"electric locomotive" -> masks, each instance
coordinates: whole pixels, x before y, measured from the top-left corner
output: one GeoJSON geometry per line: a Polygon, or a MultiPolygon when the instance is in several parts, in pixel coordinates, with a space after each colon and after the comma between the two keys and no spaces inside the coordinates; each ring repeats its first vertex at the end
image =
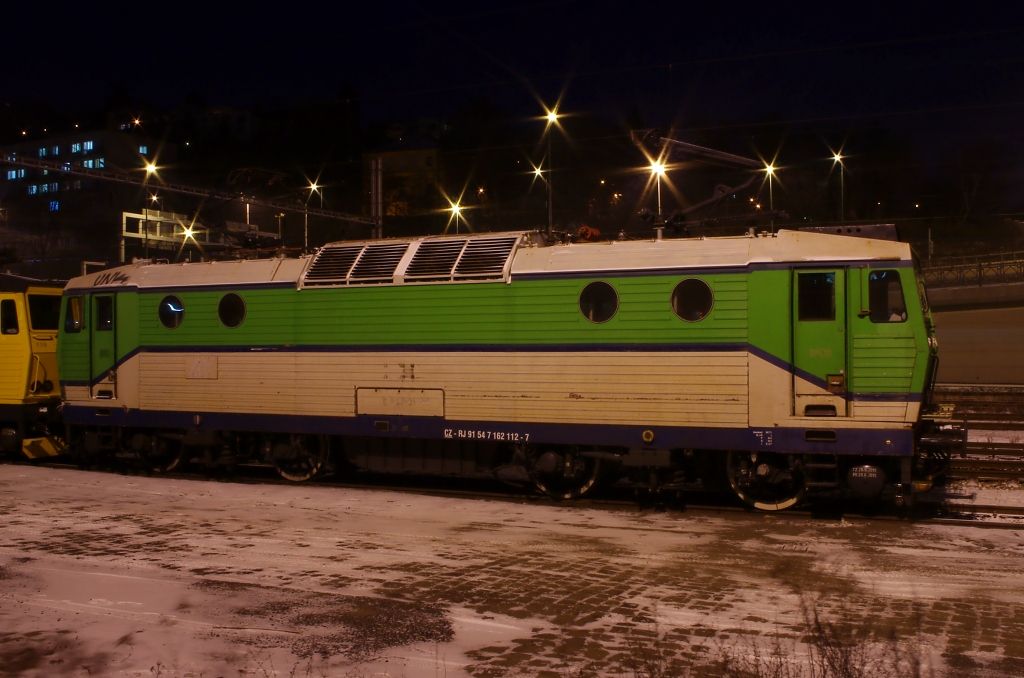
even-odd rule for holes
{"type": "Polygon", "coordinates": [[[9,455],[23,455],[31,459],[56,456],[63,450],[59,436],[63,429],[59,416],[60,397],[56,359],[57,333],[62,290],[62,283],[38,280],[10,274],[0,274],[0,452],[9,455]]]}
{"type": "Polygon", "coordinates": [[[657,491],[713,484],[718,478],[747,505],[764,510],[786,509],[813,495],[856,495],[872,501],[886,495],[903,502],[928,486],[937,461],[963,441],[963,430],[930,410],[929,391],[936,364],[936,342],[925,295],[908,244],[811,232],[784,231],[744,236],[549,244],[532,231],[332,243],[305,257],[180,264],[138,263],[71,279],[64,292],[59,352],[68,436],[86,454],[139,454],[157,469],[173,468],[184,455],[214,462],[256,458],[273,464],[286,479],[305,480],[328,466],[399,472],[501,477],[565,498],[583,495],[603,480],[627,478],[657,491]]]}

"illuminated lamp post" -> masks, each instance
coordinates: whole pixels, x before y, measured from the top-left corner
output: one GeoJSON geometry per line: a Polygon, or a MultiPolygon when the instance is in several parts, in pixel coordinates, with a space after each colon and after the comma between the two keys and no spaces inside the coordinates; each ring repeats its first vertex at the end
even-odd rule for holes
{"type": "MultiPolygon", "coordinates": [[[[144,257],[149,258],[148,240],[149,222],[148,210],[144,209],[143,218],[141,224],[143,230],[144,250],[144,257]]],[[[157,176],[158,168],[154,162],[150,161],[146,161],[144,165],[145,176],[144,179],[144,184],[152,177],[157,176]]],[[[155,193],[150,196],[152,203],[157,203],[159,199],[155,193]]],[[[122,254],[121,258],[124,262],[124,245],[122,236],[122,254]]],[[[132,122],[137,126],[142,123],[140,120],[136,119],[132,122]]]]}
{"type": "MultiPolygon", "coordinates": [[[[558,126],[558,121],[561,116],[557,112],[557,103],[556,106],[550,109],[545,106],[545,113],[544,118],[546,122],[544,133],[546,137],[547,170],[548,174],[547,189],[548,217],[547,234],[550,238],[553,228],[553,169],[552,138],[551,126],[558,126]]],[[[541,170],[537,169],[538,175],[541,170]]]]}
{"type": "Polygon", "coordinates": [[[657,203],[657,221],[659,224],[662,220],[661,182],[662,178],[666,172],[666,166],[659,160],[651,161],[649,168],[656,181],[657,203]]]}
{"type": "Polygon", "coordinates": [[[461,212],[463,208],[459,202],[453,202],[449,201],[450,203],[449,211],[451,212],[451,216],[449,220],[449,224],[451,222],[451,218],[455,220],[456,228],[456,234],[460,233],[459,232],[459,225],[461,212]]]}
{"type": "Polygon", "coordinates": [[[323,195],[322,188],[317,181],[311,181],[308,186],[309,193],[305,200],[304,219],[304,244],[303,251],[308,250],[308,201],[314,193],[319,193],[320,197],[320,208],[323,209],[323,195]]]}
{"type": "Polygon", "coordinates": [[[764,171],[766,172],[769,188],[770,225],[772,230],[774,230],[774,217],[773,194],[773,178],[777,169],[771,164],[766,163],[764,171]]]}
{"type": "Polygon", "coordinates": [[[835,152],[832,157],[833,163],[833,169],[837,163],[840,169],[840,220],[841,222],[845,221],[845,188],[844,184],[845,164],[843,163],[844,157],[840,152],[835,152]]]}

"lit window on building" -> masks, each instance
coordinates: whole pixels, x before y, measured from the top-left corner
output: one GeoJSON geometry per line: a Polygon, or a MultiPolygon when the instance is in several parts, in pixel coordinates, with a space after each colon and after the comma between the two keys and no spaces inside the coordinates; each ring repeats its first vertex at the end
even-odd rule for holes
{"type": "Polygon", "coordinates": [[[51,182],[49,185],[50,189],[49,187],[50,192],[57,192],[59,189],[59,184],[56,182],[51,182]]]}
{"type": "Polygon", "coordinates": [[[37,185],[33,184],[27,187],[27,191],[28,195],[35,195],[38,193],[38,189],[37,185]]]}
{"type": "Polygon", "coordinates": [[[38,156],[41,157],[46,157],[48,153],[48,149],[45,147],[40,147],[38,150],[38,156]]]}
{"type": "Polygon", "coordinates": [[[87,159],[83,161],[82,166],[85,168],[90,168],[88,169],[94,168],[95,164],[93,159],[87,159]]]}
{"type": "Polygon", "coordinates": [[[140,155],[148,155],[148,145],[141,145],[138,147],[138,151],[140,155]]]}
{"type": "Polygon", "coordinates": [[[7,179],[9,180],[13,180],[17,178],[17,170],[8,170],[7,173],[7,179]]]}
{"type": "Polygon", "coordinates": [[[60,200],[53,200],[49,202],[49,212],[60,212],[60,200]]]}
{"type": "Polygon", "coordinates": [[[67,172],[71,170],[71,163],[69,162],[65,162],[62,167],[65,172],[67,172]]]}
{"type": "Polygon", "coordinates": [[[15,170],[17,171],[17,178],[21,179],[26,177],[26,170],[23,168],[15,170]]]}
{"type": "Polygon", "coordinates": [[[38,187],[39,193],[47,193],[49,190],[49,184],[43,183],[44,184],[39,184],[38,187]]]}
{"type": "Polygon", "coordinates": [[[58,145],[54,145],[52,148],[52,155],[55,156],[59,155],[60,151],[60,147],[58,145]]]}
{"type": "Polygon", "coordinates": [[[82,150],[82,145],[80,142],[76,142],[71,144],[71,153],[80,153],[82,150]]]}
{"type": "Polygon", "coordinates": [[[93,150],[94,148],[94,143],[91,139],[87,141],[83,142],[83,150],[87,152],[93,150]]]}
{"type": "Polygon", "coordinates": [[[96,159],[96,167],[99,168],[104,168],[105,166],[105,158],[101,157],[100,157],[96,159]]]}

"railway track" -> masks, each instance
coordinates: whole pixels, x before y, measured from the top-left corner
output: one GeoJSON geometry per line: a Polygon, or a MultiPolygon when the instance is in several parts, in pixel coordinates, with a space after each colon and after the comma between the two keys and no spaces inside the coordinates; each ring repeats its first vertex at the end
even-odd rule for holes
{"type": "Polygon", "coordinates": [[[953,458],[950,463],[950,478],[957,479],[1001,480],[1024,482],[1024,385],[968,384],[937,384],[935,388],[935,401],[954,405],[956,417],[965,420],[970,436],[966,456],[953,458]]]}
{"type": "Polygon", "coordinates": [[[954,479],[1003,480],[1014,480],[1024,483],[1024,447],[1019,443],[1005,443],[976,442],[968,444],[966,456],[950,459],[949,474],[954,479]]]}
{"type": "Polygon", "coordinates": [[[1024,430],[1024,385],[982,384],[957,384],[948,383],[935,385],[934,394],[936,402],[954,404],[957,417],[966,420],[971,429],[1004,430],[1024,430]]]}
{"type": "Polygon", "coordinates": [[[1024,483],[1024,456],[1016,459],[996,459],[972,456],[970,452],[968,457],[951,459],[949,467],[950,478],[957,479],[1002,480],[1014,480],[1024,483]]]}

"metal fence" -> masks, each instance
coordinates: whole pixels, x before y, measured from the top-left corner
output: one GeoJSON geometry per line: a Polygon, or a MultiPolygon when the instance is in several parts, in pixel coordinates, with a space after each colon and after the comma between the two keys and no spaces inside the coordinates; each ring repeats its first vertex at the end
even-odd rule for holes
{"type": "Polygon", "coordinates": [[[1005,253],[933,259],[923,268],[923,274],[926,285],[930,287],[947,287],[1024,282],[1024,251],[1012,251],[1005,253]]]}

